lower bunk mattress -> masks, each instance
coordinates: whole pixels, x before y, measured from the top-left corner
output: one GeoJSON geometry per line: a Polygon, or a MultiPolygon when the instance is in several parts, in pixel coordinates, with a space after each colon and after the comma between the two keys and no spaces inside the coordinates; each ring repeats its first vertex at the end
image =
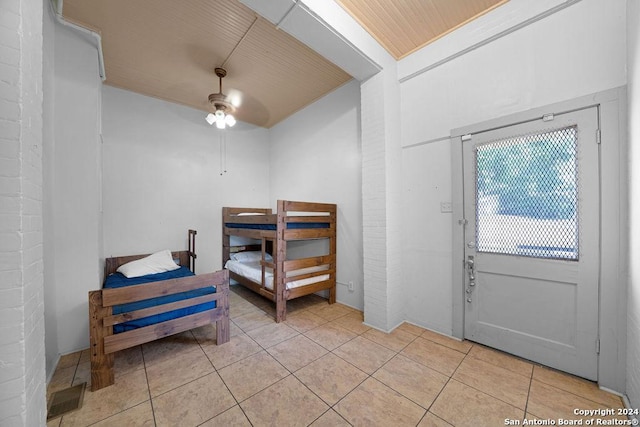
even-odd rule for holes
{"type": "MultiPolygon", "coordinates": [[[[167,312],[134,320],[112,326],[114,334],[131,330],[212,309],[216,307],[216,302],[212,301],[167,312]]],[[[178,293],[114,306],[113,305],[112,314],[120,314],[151,307],[214,293],[217,289],[213,286],[178,293]]],[[[185,267],[181,267],[171,271],[132,278],[128,278],[119,272],[109,275],[106,280],[103,288],[119,288],[127,286],[136,285],[190,276],[195,274],[185,267]]]]}
{"type": "MultiPolygon", "coordinates": [[[[258,284],[262,283],[262,269],[260,261],[241,262],[230,260],[225,263],[225,268],[258,284]]],[[[290,289],[328,280],[331,275],[326,274],[308,278],[287,282],[287,289],[290,289]]],[[[292,276],[318,272],[327,268],[326,267],[311,267],[290,272],[288,276],[292,276]]],[[[270,290],[273,290],[273,270],[270,268],[265,268],[265,287],[270,290]]]]}

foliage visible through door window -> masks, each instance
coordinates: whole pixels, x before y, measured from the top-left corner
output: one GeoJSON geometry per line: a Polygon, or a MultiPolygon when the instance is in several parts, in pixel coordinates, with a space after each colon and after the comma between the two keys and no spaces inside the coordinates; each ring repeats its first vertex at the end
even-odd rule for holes
{"type": "Polygon", "coordinates": [[[482,252],[490,252],[548,258],[578,259],[577,164],[576,158],[577,128],[573,126],[562,129],[500,140],[481,145],[476,148],[476,192],[477,198],[476,211],[477,249],[482,252]]]}

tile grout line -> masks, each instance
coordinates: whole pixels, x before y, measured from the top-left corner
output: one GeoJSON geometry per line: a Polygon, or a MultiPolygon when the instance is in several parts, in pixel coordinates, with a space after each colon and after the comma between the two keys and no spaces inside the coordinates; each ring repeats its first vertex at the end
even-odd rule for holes
{"type": "Polygon", "coordinates": [[[524,414],[523,419],[523,423],[527,416],[528,412],[529,400],[531,396],[531,390],[533,382],[533,372],[534,370],[532,366],[531,375],[529,380],[529,384],[525,406],[524,414]]]}
{"type": "MultiPolygon", "coordinates": [[[[456,381],[453,376],[460,366],[464,360],[468,357],[471,350],[475,344],[472,344],[472,346],[465,354],[465,355],[451,374],[452,375],[447,375],[448,379],[447,380],[441,389],[431,403],[424,416],[428,414],[433,406],[447,386],[452,380],[456,381]]],[[[454,425],[449,422],[449,420],[443,418],[432,412],[431,413],[435,416],[449,424],[455,427],[454,425]]],[[[435,371],[438,372],[440,371],[435,371]]]]}
{"type": "MultiPolygon", "coordinates": [[[[154,426],[157,426],[156,414],[155,413],[156,411],[154,405],[153,399],[151,395],[151,393],[148,374],[147,371],[147,365],[142,345],[139,345],[140,349],[140,352],[145,373],[145,379],[147,383],[147,392],[149,396],[149,401],[153,418],[154,426]]],[[[114,354],[114,359],[115,359],[115,355],[114,354]]],[[[115,360],[114,361],[115,364],[115,360]]]]}
{"type": "MultiPolygon", "coordinates": [[[[72,387],[74,382],[75,381],[79,366],[81,357],[82,355],[82,351],[80,351],[79,354],[71,381],[68,387],[72,387]]],[[[62,421],[65,415],[63,414],[59,419],[58,427],[62,425],[62,421]]],[[[53,393],[51,397],[52,398],[53,397],[53,393]]],[[[57,366],[56,369],[57,371],[57,366]]],[[[49,403],[48,401],[47,404],[49,403]]]]}
{"type": "MultiPolygon", "coordinates": [[[[413,403],[419,407],[425,409],[425,412],[418,423],[425,417],[428,412],[428,410],[414,400],[387,384],[374,377],[374,374],[384,367],[392,360],[399,355],[403,350],[417,339],[419,335],[414,335],[413,339],[406,344],[399,350],[397,351],[370,339],[364,336],[364,335],[368,330],[357,335],[357,337],[360,337],[391,351],[396,353],[370,374],[364,371],[339,355],[329,351],[334,355],[367,375],[367,377],[341,398],[333,405],[331,407],[334,411],[344,419],[340,413],[333,408],[337,405],[350,394],[359,387],[366,381],[370,379],[374,380],[393,391],[402,397],[413,403]]],[[[336,349],[341,347],[342,345],[336,348],[336,349]]]]}
{"type": "MultiPolygon", "coordinates": [[[[484,394],[501,402],[519,410],[523,409],[519,408],[511,403],[504,400],[476,387],[466,383],[459,379],[453,378],[453,376],[460,366],[464,361],[471,351],[470,349],[458,366],[450,378],[466,386],[484,394]]],[[[527,399],[525,402],[525,406],[524,413],[526,417],[526,409],[528,402],[529,394],[527,394],[527,399]]],[[[500,366],[484,361],[481,359],[477,359],[479,360],[501,368],[500,366]]],[[[530,378],[530,387],[533,380],[533,372],[530,378]]],[[[514,374],[522,376],[505,368],[502,368],[514,374]]],[[[474,358],[473,355],[469,357],[474,358]]]]}
{"type": "MultiPolygon", "coordinates": [[[[298,369],[296,372],[301,370],[328,354],[331,354],[368,376],[356,385],[348,392],[333,404],[329,404],[320,396],[316,393],[293,372],[290,373],[306,388],[323,402],[328,405],[328,409],[311,423],[311,424],[328,412],[331,411],[335,412],[338,416],[350,425],[352,425],[349,421],[345,419],[343,415],[338,412],[334,407],[337,405],[350,394],[359,387],[366,381],[371,378],[373,378],[372,374],[369,374],[345,359],[334,353],[335,350],[352,341],[359,337],[361,337],[373,342],[362,335],[366,332],[358,333],[342,326],[338,324],[338,326],[356,335],[356,336],[341,344],[332,350],[328,349],[321,344],[315,341],[304,333],[299,333],[304,336],[327,351],[327,353],[319,358],[298,369]]],[[[329,323],[332,323],[339,319],[347,316],[348,313],[344,315],[328,321],[305,332],[308,332],[314,329],[324,326],[329,323]]],[[[396,353],[392,358],[399,353],[396,353]]],[[[326,320],[328,319],[324,318],[322,319],[326,320]]],[[[382,347],[386,348],[388,347],[382,346],[382,347]]],[[[316,313],[310,312],[312,314],[316,313]]],[[[376,344],[381,345],[379,344],[374,342],[376,344]]],[[[395,351],[390,349],[388,350],[395,351]]]]}
{"type": "MultiPolygon", "coordinates": [[[[367,377],[357,385],[350,391],[344,396],[337,401],[334,405],[330,405],[330,408],[335,411],[334,407],[356,389],[366,381],[371,378],[375,380],[384,386],[397,393],[404,398],[422,408],[425,409],[425,413],[421,419],[429,412],[429,408],[425,408],[421,405],[390,386],[382,382],[373,376],[374,374],[387,364],[391,360],[400,354],[407,347],[416,340],[424,334],[417,335],[409,332],[406,334],[412,335],[412,339],[408,342],[402,346],[401,350],[396,350],[369,338],[363,335],[369,330],[359,333],[355,332],[338,324],[335,326],[338,326],[348,330],[351,332],[356,334],[356,336],[341,344],[337,347],[331,350],[323,346],[309,337],[305,335],[305,333],[301,332],[298,334],[306,337],[306,338],[319,345],[330,353],[367,375],[367,377]],[[375,370],[372,374],[369,374],[347,360],[341,357],[337,354],[333,352],[339,348],[356,339],[357,337],[361,337],[373,343],[393,352],[395,354],[382,365],[375,370]]],[[[328,323],[334,323],[339,319],[348,315],[348,312],[345,315],[339,316],[320,325],[315,328],[309,329],[312,330],[325,325],[328,323]]],[[[318,396],[313,391],[292,372],[287,369],[290,373],[308,389],[315,395],[318,396]]],[[[437,342],[431,340],[425,337],[424,339],[455,351],[460,351],[447,346],[437,342]]],[[[316,314],[311,311],[307,309],[299,311],[308,311],[312,314],[316,314]]],[[[465,354],[465,359],[468,354],[469,349],[465,354]]],[[[318,397],[324,402],[324,401],[319,395],[318,397]]],[[[308,364],[305,367],[314,362],[313,361],[308,364]]],[[[337,411],[335,412],[343,418],[337,411]]],[[[462,362],[462,360],[458,365],[458,367],[462,362]]],[[[427,366],[428,370],[433,368],[430,368],[427,366]]],[[[326,317],[322,319],[327,320],[326,317]]],[[[445,387],[448,382],[445,383],[445,387]]],[[[423,364],[413,361],[416,363],[423,364]]],[[[305,368],[301,367],[300,369],[305,368]]]]}
{"type": "MultiPolygon", "coordinates": [[[[235,405],[216,415],[200,424],[201,425],[207,422],[212,420],[218,416],[223,414],[230,410],[236,405],[242,412],[245,417],[251,425],[253,425],[247,416],[244,410],[240,405],[240,404],[235,396],[231,391],[226,383],[222,377],[219,373],[218,370],[198,339],[194,334],[194,337],[200,348],[211,365],[215,373],[223,384],[227,391],[235,401],[235,405]]],[[[195,381],[206,376],[211,374],[206,374],[190,382],[195,381]]],[[[218,344],[216,338],[216,347],[218,344]]],[[[230,336],[229,340],[232,338],[230,336]]],[[[230,322],[232,322],[230,318],[230,322]]],[[[154,417],[155,420],[155,414],[154,417]]]]}

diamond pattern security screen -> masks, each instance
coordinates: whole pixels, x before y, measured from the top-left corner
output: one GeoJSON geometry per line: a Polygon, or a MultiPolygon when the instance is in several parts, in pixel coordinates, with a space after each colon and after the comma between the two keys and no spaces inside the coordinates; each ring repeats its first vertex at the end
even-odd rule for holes
{"type": "Polygon", "coordinates": [[[476,147],[476,251],[483,252],[554,259],[578,260],[577,149],[577,128],[573,126],[561,129],[495,141],[476,147]]]}

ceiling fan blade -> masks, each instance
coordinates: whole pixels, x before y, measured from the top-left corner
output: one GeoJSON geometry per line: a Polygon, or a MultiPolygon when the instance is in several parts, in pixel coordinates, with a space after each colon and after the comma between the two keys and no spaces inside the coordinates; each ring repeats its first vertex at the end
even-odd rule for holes
{"type": "Polygon", "coordinates": [[[226,96],[227,100],[236,108],[240,107],[241,106],[243,97],[241,92],[239,90],[233,89],[228,89],[226,96]]]}

